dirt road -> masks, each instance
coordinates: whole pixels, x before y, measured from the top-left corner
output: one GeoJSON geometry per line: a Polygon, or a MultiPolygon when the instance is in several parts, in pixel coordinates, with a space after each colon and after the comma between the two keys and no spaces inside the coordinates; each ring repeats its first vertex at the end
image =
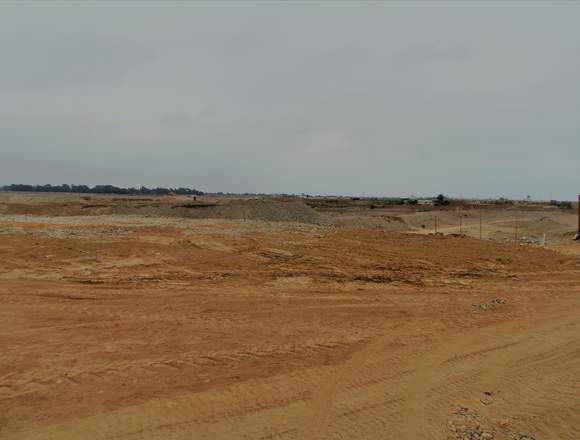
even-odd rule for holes
{"type": "Polygon", "coordinates": [[[580,439],[580,258],[549,250],[455,237],[386,234],[380,231],[338,229],[311,225],[229,221],[152,219],[136,217],[70,217],[64,218],[0,216],[0,439],[458,439],[580,439]]]}

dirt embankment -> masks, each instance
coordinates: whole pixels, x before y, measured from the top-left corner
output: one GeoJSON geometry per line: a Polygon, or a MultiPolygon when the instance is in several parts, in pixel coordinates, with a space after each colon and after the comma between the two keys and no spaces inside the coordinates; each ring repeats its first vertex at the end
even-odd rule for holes
{"type": "Polygon", "coordinates": [[[285,222],[294,222],[312,224],[328,222],[327,217],[299,201],[282,201],[270,199],[207,199],[199,197],[194,200],[190,197],[143,197],[95,196],[36,194],[32,195],[5,193],[0,198],[0,214],[60,216],[136,215],[153,217],[204,218],[285,222]]]}
{"type": "Polygon", "coordinates": [[[268,197],[245,199],[175,196],[128,197],[124,196],[64,194],[18,193],[0,192],[0,214],[48,216],[100,216],[104,215],[176,218],[239,220],[312,224],[330,224],[341,227],[361,229],[376,229],[388,232],[440,233],[447,234],[459,233],[474,237],[502,241],[514,241],[516,235],[523,244],[553,244],[571,239],[576,232],[577,222],[576,212],[552,207],[518,210],[514,207],[505,208],[453,210],[447,209],[420,209],[405,207],[379,208],[343,206],[331,209],[312,207],[297,198],[277,199],[268,197]]]}

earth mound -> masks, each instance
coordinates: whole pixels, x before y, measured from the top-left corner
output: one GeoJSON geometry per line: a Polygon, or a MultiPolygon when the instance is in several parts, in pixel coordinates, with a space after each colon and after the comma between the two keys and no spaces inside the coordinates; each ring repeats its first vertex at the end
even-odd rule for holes
{"type": "Polygon", "coordinates": [[[218,205],[207,205],[187,204],[172,206],[173,215],[180,217],[195,218],[208,218],[242,220],[251,220],[281,222],[295,222],[315,224],[324,222],[325,218],[324,216],[302,202],[285,202],[261,199],[243,200],[238,199],[228,201],[218,205]]]}
{"type": "Polygon", "coordinates": [[[69,216],[133,215],[150,217],[207,218],[218,219],[249,220],[279,222],[295,222],[311,224],[328,223],[328,217],[302,202],[293,200],[253,199],[194,199],[176,196],[158,197],[80,196],[74,195],[19,194],[15,197],[8,193],[1,193],[0,198],[0,214],[18,215],[69,216]]]}

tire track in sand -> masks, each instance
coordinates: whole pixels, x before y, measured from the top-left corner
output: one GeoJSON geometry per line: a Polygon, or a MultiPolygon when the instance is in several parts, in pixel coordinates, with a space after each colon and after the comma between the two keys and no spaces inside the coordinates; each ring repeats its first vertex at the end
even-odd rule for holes
{"type": "MultiPolygon", "coordinates": [[[[333,369],[332,373],[321,385],[309,406],[305,421],[298,437],[303,440],[316,440],[324,438],[328,434],[336,434],[328,429],[332,418],[337,418],[339,426],[344,421],[349,421],[349,431],[353,427],[353,423],[364,413],[364,424],[374,421],[376,425],[382,429],[397,423],[400,419],[400,408],[403,403],[401,382],[412,375],[407,366],[415,357],[420,355],[419,349],[412,355],[402,359],[399,348],[405,343],[398,339],[399,330],[396,335],[388,333],[373,338],[347,360],[333,369]],[[360,390],[359,397],[345,403],[340,397],[345,394],[352,396],[360,390]],[[384,389],[389,389],[389,393],[384,393],[384,389]]],[[[429,324],[418,325],[415,321],[416,326],[424,331],[429,328],[429,324]]],[[[355,423],[355,435],[362,427],[355,423]]]]}

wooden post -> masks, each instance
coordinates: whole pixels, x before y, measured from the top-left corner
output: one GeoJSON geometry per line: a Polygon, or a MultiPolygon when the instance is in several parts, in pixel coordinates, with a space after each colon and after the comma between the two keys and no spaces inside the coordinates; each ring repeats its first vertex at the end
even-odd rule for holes
{"type": "Polygon", "coordinates": [[[578,195],[578,232],[577,239],[579,239],[580,241],[580,195],[578,195]]]}
{"type": "Polygon", "coordinates": [[[435,234],[437,234],[437,227],[438,219],[437,215],[435,215],[435,234]]]}
{"type": "Polygon", "coordinates": [[[516,209],[515,214],[515,225],[514,236],[514,240],[517,245],[518,241],[518,212],[516,209]]]}
{"type": "Polygon", "coordinates": [[[479,212],[480,216],[479,214],[479,237],[481,241],[482,239],[482,211],[480,206],[479,212]]]}
{"type": "Polygon", "coordinates": [[[462,214],[460,210],[459,212],[459,232],[461,235],[462,231],[462,214]]]}

